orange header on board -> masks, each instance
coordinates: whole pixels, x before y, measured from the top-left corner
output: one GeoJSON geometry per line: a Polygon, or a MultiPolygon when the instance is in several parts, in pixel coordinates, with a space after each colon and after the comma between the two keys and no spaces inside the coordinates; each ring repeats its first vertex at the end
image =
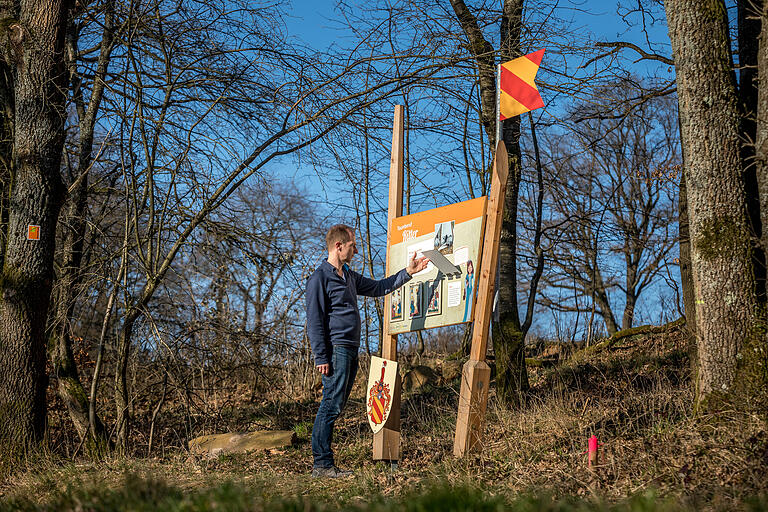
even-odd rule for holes
{"type": "Polygon", "coordinates": [[[486,208],[486,196],[426,211],[395,218],[391,222],[389,233],[389,245],[394,245],[435,232],[435,224],[452,220],[457,224],[483,216],[486,208]]]}

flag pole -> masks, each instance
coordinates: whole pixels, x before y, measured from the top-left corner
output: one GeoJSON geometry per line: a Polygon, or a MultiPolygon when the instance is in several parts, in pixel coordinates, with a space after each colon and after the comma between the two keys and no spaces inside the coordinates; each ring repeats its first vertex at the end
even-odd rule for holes
{"type": "Polygon", "coordinates": [[[501,140],[501,132],[500,109],[500,84],[501,68],[501,64],[497,64],[496,94],[496,140],[494,146],[501,140]]]}

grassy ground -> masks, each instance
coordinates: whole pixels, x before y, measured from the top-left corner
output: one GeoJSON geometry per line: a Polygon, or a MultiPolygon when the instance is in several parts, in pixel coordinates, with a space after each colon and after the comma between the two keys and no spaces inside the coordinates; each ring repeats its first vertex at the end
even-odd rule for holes
{"type": "Polygon", "coordinates": [[[47,510],[516,510],[768,510],[768,436],[764,420],[725,409],[708,415],[694,415],[689,365],[682,332],[627,338],[613,348],[550,368],[531,369],[532,390],[525,406],[516,411],[497,407],[491,391],[483,451],[460,460],[451,455],[457,403],[457,381],[408,393],[403,405],[403,458],[397,470],[371,461],[371,439],[359,390],[344,418],[337,425],[337,463],[356,470],[355,477],[338,481],[311,480],[311,452],[308,439],[314,409],[308,403],[286,402],[236,411],[244,424],[295,429],[300,442],[291,448],[239,455],[226,455],[214,460],[195,459],[178,450],[162,458],[62,461],[50,456],[37,456],[0,483],[0,509],[47,510]],[[597,469],[586,468],[586,441],[594,433],[603,444],[597,469]]]}

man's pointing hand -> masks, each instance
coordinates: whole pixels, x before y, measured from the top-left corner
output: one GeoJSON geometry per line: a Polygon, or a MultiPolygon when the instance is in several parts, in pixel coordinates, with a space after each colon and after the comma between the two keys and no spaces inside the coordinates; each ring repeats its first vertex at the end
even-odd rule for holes
{"type": "Polygon", "coordinates": [[[421,271],[424,270],[429,262],[429,258],[425,257],[416,258],[416,253],[413,254],[406,269],[409,275],[412,275],[421,271]]]}

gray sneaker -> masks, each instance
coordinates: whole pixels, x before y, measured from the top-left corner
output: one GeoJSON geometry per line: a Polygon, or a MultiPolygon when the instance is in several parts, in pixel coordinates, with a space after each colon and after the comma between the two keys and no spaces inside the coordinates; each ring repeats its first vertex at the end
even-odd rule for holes
{"type": "Polygon", "coordinates": [[[317,467],[313,468],[311,476],[314,478],[339,478],[348,477],[353,475],[353,471],[349,470],[343,470],[335,466],[324,468],[326,467],[317,467]]]}

